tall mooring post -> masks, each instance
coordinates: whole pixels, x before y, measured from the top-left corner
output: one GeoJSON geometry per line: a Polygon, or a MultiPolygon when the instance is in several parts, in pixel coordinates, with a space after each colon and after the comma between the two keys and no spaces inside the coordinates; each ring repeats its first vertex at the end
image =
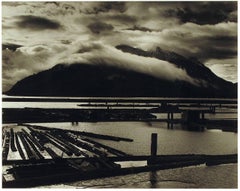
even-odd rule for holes
{"type": "Polygon", "coordinates": [[[168,129],[171,128],[172,130],[173,126],[173,112],[168,112],[167,115],[167,125],[168,129]]]}
{"type": "Polygon", "coordinates": [[[149,165],[153,165],[157,162],[155,161],[157,154],[157,133],[152,133],[151,136],[151,155],[149,159],[147,160],[147,164],[149,165]]]}
{"type": "Polygon", "coordinates": [[[152,133],[151,138],[151,156],[153,157],[157,155],[157,133],[152,133]]]}

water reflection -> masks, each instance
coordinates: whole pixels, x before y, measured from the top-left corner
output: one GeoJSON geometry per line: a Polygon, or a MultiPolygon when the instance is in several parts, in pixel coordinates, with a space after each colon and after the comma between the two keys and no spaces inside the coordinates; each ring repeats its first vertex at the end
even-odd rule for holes
{"type": "Polygon", "coordinates": [[[71,122],[72,126],[78,126],[79,122],[77,121],[73,121],[71,122]]]}
{"type": "Polygon", "coordinates": [[[151,171],[150,174],[150,184],[151,182],[150,187],[153,188],[157,188],[157,172],[155,171],[151,171]]]}

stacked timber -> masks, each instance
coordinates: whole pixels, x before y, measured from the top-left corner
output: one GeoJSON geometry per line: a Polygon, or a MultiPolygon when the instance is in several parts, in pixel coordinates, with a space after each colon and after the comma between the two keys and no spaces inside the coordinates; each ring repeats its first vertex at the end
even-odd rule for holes
{"type": "Polygon", "coordinates": [[[9,151],[10,136],[10,133],[8,132],[6,132],[4,138],[3,148],[2,153],[2,157],[3,161],[7,160],[8,155],[9,151]]]}

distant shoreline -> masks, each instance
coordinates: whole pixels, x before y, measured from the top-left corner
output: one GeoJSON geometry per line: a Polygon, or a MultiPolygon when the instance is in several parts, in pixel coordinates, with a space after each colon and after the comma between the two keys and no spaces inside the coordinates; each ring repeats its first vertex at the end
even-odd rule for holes
{"type": "Polygon", "coordinates": [[[173,103],[199,103],[230,104],[237,104],[237,98],[172,98],[146,97],[88,97],[90,98],[84,97],[73,97],[69,98],[57,97],[9,97],[3,97],[2,100],[4,102],[17,102],[15,101],[22,102],[123,102],[130,103],[128,102],[145,103],[160,103],[164,102],[173,103]]]}

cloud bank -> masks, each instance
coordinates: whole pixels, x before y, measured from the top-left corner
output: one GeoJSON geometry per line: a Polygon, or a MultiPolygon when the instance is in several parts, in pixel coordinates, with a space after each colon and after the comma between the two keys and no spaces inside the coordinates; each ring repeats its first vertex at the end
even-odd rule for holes
{"type": "Polygon", "coordinates": [[[157,46],[165,50],[173,51],[186,57],[195,57],[201,61],[219,76],[224,78],[233,82],[237,82],[237,2],[228,2],[3,2],[2,7],[2,24],[3,60],[3,90],[5,91],[11,87],[17,81],[31,74],[50,68],[56,64],[60,63],[64,60],[75,60],[80,62],[90,60],[94,62],[98,56],[107,63],[122,63],[121,66],[128,62],[133,64],[125,65],[131,69],[150,72],[153,75],[163,75],[171,70],[175,71],[178,75],[175,77],[191,81],[184,73],[184,71],[179,71],[175,68],[167,69],[166,63],[157,61],[134,58],[131,55],[118,52],[114,47],[120,44],[126,44],[146,50],[155,50],[157,46]],[[154,67],[160,64],[164,69],[164,74],[157,68],[154,67]],[[142,60],[137,65],[132,61],[135,59],[142,60]],[[98,49],[91,47],[97,45],[98,49]],[[147,65],[146,62],[152,63],[147,65]]]}

